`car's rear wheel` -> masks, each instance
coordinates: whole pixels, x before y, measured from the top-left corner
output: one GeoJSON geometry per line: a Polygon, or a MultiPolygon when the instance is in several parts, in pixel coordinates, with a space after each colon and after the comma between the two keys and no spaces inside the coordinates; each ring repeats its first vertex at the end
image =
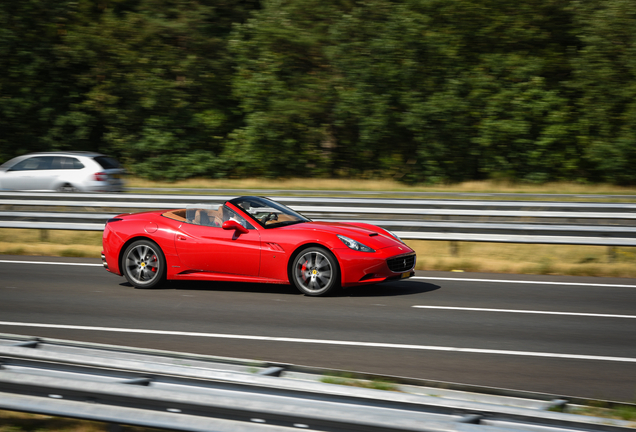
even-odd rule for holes
{"type": "Polygon", "coordinates": [[[325,248],[319,247],[310,247],[301,251],[294,259],[290,271],[290,281],[303,293],[310,296],[317,296],[326,295],[332,293],[340,287],[340,272],[337,260],[333,254],[325,248]]]}
{"type": "Polygon", "coordinates": [[[160,248],[156,243],[148,240],[137,240],[129,245],[124,253],[122,263],[122,268],[124,275],[128,282],[136,288],[154,288],[163,282],[165,278],[166,268],[166,262],[165,257],[160,248]]]}
{"type": "Polygon", "coordinates": [[[69,183],[65,183],[58,187],[58,192],[69,193],[79,192],[78,191],[78,189],[76,187],[69,183]]]}

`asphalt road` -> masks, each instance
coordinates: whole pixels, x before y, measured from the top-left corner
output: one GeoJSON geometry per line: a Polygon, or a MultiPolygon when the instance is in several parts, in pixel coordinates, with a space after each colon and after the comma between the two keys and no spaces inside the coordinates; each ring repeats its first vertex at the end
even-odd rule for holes
{"type": "Polygon", "coordinates": [[[312,298],[303,296],[290,286],[204,282],[170,283],[158,290],[135,290],[124,279],[106,272],[96,260],[86,259],[0,256],[0,332],[281,362],[374,373],[600,399],[636,402],[636,279],[506,275],[433,272],[418,272],[415,279],[346,290],[336,297],[312,298]],[[28,263],[24,261],[68,263],[68,265],[28,263]]]}

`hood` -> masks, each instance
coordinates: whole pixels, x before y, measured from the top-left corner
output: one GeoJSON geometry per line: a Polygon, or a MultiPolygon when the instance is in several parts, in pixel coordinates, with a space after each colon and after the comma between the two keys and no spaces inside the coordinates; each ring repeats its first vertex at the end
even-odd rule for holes
{"type": "Polygon", "coordinates": [[[322,222],[311,222],[303,224],[305,229],[313,229],[333,233],[335,236],[339,234],[348,237],[376,250],[403,244],[382,229],[373,225],[361,223],[322,222]]]}

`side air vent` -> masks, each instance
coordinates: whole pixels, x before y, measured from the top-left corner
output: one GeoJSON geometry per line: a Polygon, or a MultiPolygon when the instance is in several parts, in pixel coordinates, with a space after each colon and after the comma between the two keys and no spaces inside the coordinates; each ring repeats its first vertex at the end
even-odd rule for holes
{"type": "Polygon", "coordinates": [[[284,250],[279,244],[275,243],[268,243],[270,242],[266,243],[267,247],[271,250],[280,252],[284,252],[284,250]]]}

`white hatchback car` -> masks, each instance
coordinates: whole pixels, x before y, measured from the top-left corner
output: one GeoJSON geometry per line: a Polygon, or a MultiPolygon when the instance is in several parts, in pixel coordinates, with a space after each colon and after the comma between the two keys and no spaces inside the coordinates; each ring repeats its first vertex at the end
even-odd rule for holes
{"type": "Polygon", "coordinates": [[[25,155],[14,158],[0,166],[0,190],[60,191],[65,192],[119,192],[124,190],[123,178],[125,171],[115,159],[99,153],[89,152],[44,152],[25,155]]]}

